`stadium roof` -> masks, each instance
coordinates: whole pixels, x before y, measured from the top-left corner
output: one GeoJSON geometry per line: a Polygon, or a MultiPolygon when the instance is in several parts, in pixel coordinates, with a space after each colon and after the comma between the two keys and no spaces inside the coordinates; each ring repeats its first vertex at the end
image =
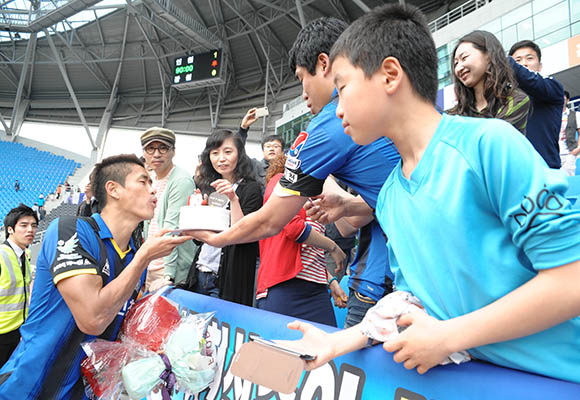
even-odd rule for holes
{"type": "MultiPolygon", "coordinates": [[[[102,137],[110,126],[146,128],[155,125],[163,125],[182,132],[206,134],[214,127],[232,128],[237,126],[245,107],[262,102],[267,92],[267,103],[274,112],[267,128],[273,129],[273,122],[281,112],[281,104],[300,94],[297,84],[287,64],[287,53],[302,25],[321,16],[334,16],[350,22],[362,15],[366,10],[388,2],[377,0],[145,0],[136,1],[105,0],[7,0],[0,3],[0,111],[5,128],[16,134],[23,120],[79,123],[84,126],[99,125],[99,133],[102,137]],[[224,48],[225,83],[182,91],[172,88],[173,61],[179,56],[217,49],[224,48]]],[[[432,19],[446,12],[462,1],[406,0],[418,6],[432,19]]]]}

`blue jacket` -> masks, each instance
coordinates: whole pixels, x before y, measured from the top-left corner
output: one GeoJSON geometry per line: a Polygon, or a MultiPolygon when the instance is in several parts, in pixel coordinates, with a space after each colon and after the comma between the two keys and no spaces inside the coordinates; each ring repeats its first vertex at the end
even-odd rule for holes
{"type": "Polygon", "coordinates": [[[564,90],[561,84],[557,81],[550,77],[546,78],[542,77],[539,73],[531,71],[516,62],[512,57],[508,57],[516,78],[521,89],[525,91],[532,101],[533,110],[528,119],[527,130],[527,137],[534,147],[546,162],[550,168],[560,169],[561,165],[559,150],[558,138],[561,126],[563,105],[564,105],[564,90]]]}

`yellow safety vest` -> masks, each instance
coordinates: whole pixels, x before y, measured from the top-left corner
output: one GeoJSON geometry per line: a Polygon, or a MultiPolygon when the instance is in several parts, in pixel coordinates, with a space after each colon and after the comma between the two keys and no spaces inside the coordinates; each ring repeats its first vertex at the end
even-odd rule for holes
{"type": "Polygon", "coordinates": [[[8,333],[17,329],[22,325],[28,314],[28,305],[30,297],[30,280],[31,276],[30,269],[29,254],[27,251],[25,266],[26,267],[25,276],[23,277],[21,264],[13,249],[7,243],[0,245],[0,334],[8,333]]]}

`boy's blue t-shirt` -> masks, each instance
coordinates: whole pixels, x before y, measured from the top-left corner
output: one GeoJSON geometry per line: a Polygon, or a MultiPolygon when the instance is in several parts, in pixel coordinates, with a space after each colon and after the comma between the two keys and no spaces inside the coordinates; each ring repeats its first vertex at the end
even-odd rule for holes
{"type": "MultiPolygon", "coordinates": [[[[389,258],[397,290],[409,291],[419,298],[430,315],[442,320],[453,318],[482,308],[521,286],[535,276],[539,270],[557,267],[580,259],[580,210],[573,210],[564,196],[568,183],[563,173],[549,168],[525,137],[504,121],[443,115],[440,123],[422,158],[408,180],[403,177],[400,163],[387,180],[379,195],[376,214],[383,229],[389,238],[389,258]]],[[[469,349],[474,357],[501,365],[580,383],[580,316],[543,331],[526,337],[469,349]]],[[[566,297],[565,292],[552,295],[566,297]]]]}
{"type": "MultiPolygon", "coordinates": [[[[280,189],[287,194],[309,197],[321,194],[325,179],[331,174],[357,191],[370,207],[375,208],[378,194],[385,181],[400,159],[397,149],[389,139],[381,138],[366,146],[357,145],[344,131],[341,120],[336,116],[337,100],[335,96],[312,120],[305,131],[301,132],[289,150],[284,176],[280,181],[280,189]]],[[[357,248],[357,255],[351,267],[352,274],[349,283],[350,287],[362,294],[378,301],[386,291],[385,276],[392,276],[390,271],[386,254],[386,240],[379,226],[375,223],[371,232],[370,242],[364,252],[357,248]]]]}

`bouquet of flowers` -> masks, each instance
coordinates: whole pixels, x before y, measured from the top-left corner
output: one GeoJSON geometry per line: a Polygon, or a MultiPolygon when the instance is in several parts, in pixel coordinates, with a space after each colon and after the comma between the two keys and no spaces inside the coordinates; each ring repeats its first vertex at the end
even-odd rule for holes
{"type": "Polygon", "coordinates": [[[216,350],[208,336],[207,326],[214,313],[194,314],[187,310],[180,310],[179,306],[157,292],[141,299],[130,308],[121,328],[118,341],[114,342],[99,339],[81,344],[87,356],[81,363],[87,394],[98,400],[142,399],[154,391],[160,390],[164,400],[170,399],[174,390],[190,394],[198,393],[206,388],[213,381],[217,367],[215,356],[216,350]]]}

